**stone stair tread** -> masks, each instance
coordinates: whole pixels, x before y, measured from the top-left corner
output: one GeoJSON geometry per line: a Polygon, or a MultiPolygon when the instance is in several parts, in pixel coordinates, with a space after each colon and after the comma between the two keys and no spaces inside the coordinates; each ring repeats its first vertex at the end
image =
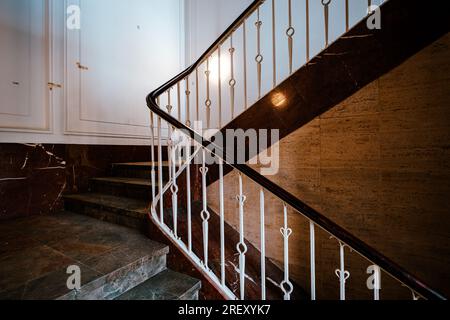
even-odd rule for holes
{"type": "Polygon", "coordinates": [[[65,195],[64,198],[66,200],[73,200],[82,202],[97,206],[110,208],[113,209],[119,209],[128,212],[144,216],[148,211],[149,202],[144,200],[134,199],[116,196],[106,194],[94,193],[82,193],[84,194],[65,195]]]}
{"type": "Polygon", "coordinates": [[[64,211],[55,214],[24,218],[5,222],[8,229],[15,230],[13,238],[10,234],[0,233],[0,243],[10,242],[12,238],[27,239],[21,243],[20,251],[12,242],[10,246],[3,246],[3,256],[8,256],[11,264],[2,265],[4,272],[0,289],[0,300],[76,300],[106,300],[115,298],[153,277],[166,269],[166,256],[169,252],[169,246],[149,239],[138,231],[71,212],[64,211]],[[68,266],[79,266],[81,274],[81,289],[76,292],[67,287],[67,270],[68,266]]]}
{"type": "Polygon", "coordinates": [[[197,293],[201,288],[201,282],[198,280],[186,275],[175,272],[171,270],[167,269],[118,297],[116,300],[186,300],[193,299],[197,293]]]}
{"type": "MultiPolygon", "coordinates": [[[[93,178],[90,180],[97,182],[101,182],[117,184],[131,185],[140,186],[151,187],[151,181],[148,179],[135,178],[121,177],[103,177],[101,178],[93,178]]],[[[159,185],[155,181],[156,186],[159,185]]]]}
{"type": "MultiPolygon", "coordinates": [[[[111,165],[114,167],[121,167],[140,168],[151,168],[152,164],[156,167],[154,168],[157,169],[158,167],[158,162],[131,162],[129,163],[115,163],[111,165]]],[[[169,161],[163,161],[162,164],[163,167],[169,167],[169,161]]],[[[179,166],[183,163],[179,162],[178,161],[177,166],[179,166]]]]}
{"type": "MultiPolygon", "coordinates": [[[[152,166],[152,162],[131,162],[129,163],[114,163],[113,166],[119,166],[137,168],[141,168],[146,167],[144,168],[149,168],[152,166]]],[[[163,167],[167,167],[169,166],[169,162],[167,161],[163,161],[162,164],[163,167]]],[[[156,168],[158,166],[158,162],[153,162],[153,164],[156,168]]]]}

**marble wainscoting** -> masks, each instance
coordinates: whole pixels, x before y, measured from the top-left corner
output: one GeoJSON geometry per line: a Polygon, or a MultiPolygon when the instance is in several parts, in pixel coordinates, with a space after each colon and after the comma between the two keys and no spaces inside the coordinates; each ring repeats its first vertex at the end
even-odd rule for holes
{"type": "Polygon", "coordinates": [[[84,145],[52,145],[30,144],[0,144],[0,220],[59,212],[63,207],[62,195],[88,191],[90,178],[105,176],[110,173],[111,163],[150,161],[150,148],[145,146],[106,146],[84,145]]]}

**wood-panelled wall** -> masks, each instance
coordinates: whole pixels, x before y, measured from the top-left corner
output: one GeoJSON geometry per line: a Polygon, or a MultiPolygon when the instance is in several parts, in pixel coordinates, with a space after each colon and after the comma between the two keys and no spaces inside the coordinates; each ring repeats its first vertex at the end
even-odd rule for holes
{"type": "MultiPolygon", "coordinates": [[[[367,86],[351,97],[281,141],[279,174],[270,178],[309,204],[445,294],[450,295],[450,58],[450,34],[442,38],[395,69],[367,86]]],[[[318,298],[335,299],[339,297],[339,282],[333,271],[338,267],[338,244],[322,231],[317,232],[317,284],[318,298]]],[[[289,223],[294,232],[290,239],[290,264],[292,278],[309,290],[309,223],[300,215],[291,211],[289,215],[289,223]]],[[[283,261],[282,238],[279,229],[282,225],[282,204],[267,194],[266,205],[267,255],[281,266],[283,261]]],[[[368,262],[346,249],[346,264],[351,276],[347,283],[349,299],[364,298],[371,299],[372,293],[366,287],[368,262]]],[[[245,236],[259,248],[260,236],[258,186],[245,179],[245,193],[248,197],[245,210],[245,236]]],[[[233,172],[225,178],[226,202],[226,220],[238,228],[237,174],[233,172]]],[[[411,293],[383,273],[381,298],[411,298],[411,293]]],[[[209,187],[209,205],[218,212],[218,182],[209,187]]]]}

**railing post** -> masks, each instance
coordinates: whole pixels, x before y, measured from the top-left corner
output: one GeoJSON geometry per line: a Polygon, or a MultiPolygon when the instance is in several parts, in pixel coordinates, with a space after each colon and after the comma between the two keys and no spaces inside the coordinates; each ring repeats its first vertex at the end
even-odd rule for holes
{"type": "Polygon", "coordinates": [[[335,271],[336,276],[339,278],[340,286],[340,300],[345,301],[346,299],[346,290],[345,292],[346,282],[350,276],[350,272],[345,270],[345,249],[346,245],[342,242],[338,240],[339,241],[340,251],[340,268],[335,271]]]}
{"type": "Polygon", "coordinates": [[[311,276],[311,298],[312,300],[316,300],[316,278],[315,257],[315,227],[314,223],[310,220],[310,250],[311,276]]]}
{"type": "Polygon", "coordinates": [[[207,203],[207,177],[208,169],[206,166],[206,151],[207,150],[203,149],[202,156],[202,166],[200,170],[202,177],[202,182],[203,204],[203,209],[201,213],[201,217],[203,221],[202,225],[203,229],[203,239],[204,259],[203,263],[205,268],[208,269],[208,257],[209,229],[208,231],[209,224],[210,214],[208,210],[207,203]]]}
{"type": "Polygon", "coordinates": [[[289,66],[289,74],[292,74],[293,70],[293,37],[295,33],[295,30],[292,24],[292,0],[288,0],[288,29],[286,30],[286,34],[288,38],[288,42],[289,66]]]}
{"type": "Polygon", "coordinates": [[[224,183],[223,164],[223,160],[219,158],[219,178],[220,176],[219,184],[220,206],[220,242],[221,264],[221,282],[222,286],[226,285],[225,280],[226,282],[225,275],[226,277],[225,269],[226,265],[225,258],[225,219],[224,196],[224,183]]]}
{"type": "Polygon", "coordinates": [[[243,58],[244,62],[243,60],[244,86],[244,107],[246,111],[248,107],[248,97],[247,78],[247,40],[246,42],[247,36],[246,26],[246,22],[244,19],[243,24],[243,58]]]}
{"type": "Polygon", "coordinates": [[[191,146],[191,142],[192,141],[188,140],[186,148],[186,158],[188,162],[187,161],[186,176],[186,182],[187,186],[186,190],[187,196],[187,218],[188,238],[188,250],[191,254],[192,250],[192,219],[191,198],[191,175],[190,168],[191,146]]]}
{"type": "Polygon", "coordinates": [[[222,89],[221,70],[221,47],[219,44],[218,49],[218,101],[219,117],[218,122],[219,120],[219,129],[222,128],[222,89]]]}
{"type": "Polygon", "coordinates": [[[306,17],[305,21],[306,25],[306,62],[308,63],[310,60],[310,23],[309,4],[309,0],[304,0],[306,1],[305,5],[306,5],[305,11],[306,9],[306,17]]]}
{"type": "Polygon", "coordinates": [[[290,296],[293,291],[293,286],[289,279],[289,238],[292,234],[292,229],[288,228],[288,222],[287,205],[283,203],[284,211],[284,226],[280,230],[284,240],[284,279],[280,286],[284,294],[284,300],[290,300],[290,296]]]}
{"type": "MultiPolygon", "coordinates": [[[[171,150],[172,128],[172,125],[169,123],[167,123],[168,127],[167,147],[168,148],[167,152],[168,152],[169,175],[169,182],[172,178],[171,161],[172,157],[171,150]]],[[[167,92],[168,105],[166,107],[168,114],[170,115],[172,111],[173,107],[171,104],[171,90],[170,88],[167,92]]]]}
{"type": "Polygon", "coordinates": [[[243,193],[243,179],[241,174],[239,174],[239,195],[237,196],[237,200],[239,204],[239,231],[240,241],[237,246],[237,250],[239,254],[239,264],[240,286],[240,299],[243,300],[245,299],[245,275],[246,261],[245,256],[247,252],[248,248],[245,243],[244,226],[244,205],[247,197],[243,193]]]}
{"type": "Polygon", "coordinates": [[[152,201],[154,201],[156,197],[156,187],[155,166],[155,143],[154,138],[155,140],[154,123],[154,115],[152,111],[150,111],[150,115],[151,139],[151,181],[152,187],[151,185],[152,191],[152,201]]]}
{"type": "Polygon", "coordinates": [[[381,270],[379,266],[374,266],[374,299],[375,301],[379,301],[380,299],[381,281],[381,270]]]}
{"type": "Polygon", "coordinates": [[[322,0],[322,4],[324,7],[324,11],[325,29],[325,47],[328,47],[329,41],[329,6],[331,2],[331,0],[322,0]]]}
{"type": "Polygon", "coordinates": [[[177,85],[177,105],[178,115],[178,119],[181,123],[181,95],[180,82],[178,82],[177,85]]]}
{"type": "Polygon", "coordinates": [[[261,250],[261,298],[262,300],[266,300],[266,258],[265,235],[265,198],[264,191],[261,187],[260,192],[260,224],[261,244],[260,242],[261,250]]]}
{"type": "Polygon", "coordinates": [[[277,84],[277,74],[276,47],[276,11],[275,0],[272,0],[272,41],[273,61],[273,88],[275,88],[277,84]]]}
{"type": "Polygon", "coordinates": [[[185,80],[186,84],[186,93],[185,91],[186,97],[186,126],[189,127],[191,126],[190,115],[190,97],[191,93],[189,87],[190,89],[189,80],[189,76],[187,76],[185,80]]]}
{"type": "Polygon", "coordinates": [[[162,124],[161,117],[158,117],[158,179],[159,193],[161,197],[159,205],[160,205],[160,223],[164,224],[164,208],[163,187],[163,179],[162,158],[162,124]]]}
{"type": "Polygon", "coordinates": [[[194,120],[199,121],[199,76],[198,69],[197,67],[195,71],[196,87],[196,119],[194,120]]]}
{"type": "Polygon", "coordinates": [[[231,116],[231,120],[233,120],[235,116],[235,89],[236,81],[234,75],[234,57],[235,49],[233,45],[233,35],[231,35],[230,38],[230,46],[229,50],[230,56],[230,77],[231,77],[229,81],[230,93],[231,116]]]}
{"type": "Polygon", "coordinates": [[[345,0],[345,18],[346,32],[349,31],[349,0],[345,0]]]}
{"type": "Polygon", "coordinates": [[[210,58],[208,57],[206,61],[206,69],[205,73],[206,77],[206,99],[205,103],[206,111],[206,118],[207,129],[210,129],[211,111],[211,107],[212,103],[210,97],[210,75],[211,73],[209,67],[210,63],[209,60],[210,58]]]}
{"type": "Polygon", "coordinates": [[[261,97],[262,83],[262,67],[263,57],[261,53],[261,28],[263,23],[260,18],[260,8],[258,8],[257,11],[257,20],[255,24],[255,25],[257,29],[257,55],[255,59],[257,66],[258,91],[258,99],[262,98],[261,97]]]}
{"type": "Polygon", "coordinates": [[[171,163],[172,177],[172,183],[171,187],[172,197],[172,202],[173,224],[173,233],[176,239],[179,239],[178,234],[178,191],[176,169],[177,162],[176,155],[178,147],[177,146],[177,142],[172,141],[172,159],[171,163]]]}

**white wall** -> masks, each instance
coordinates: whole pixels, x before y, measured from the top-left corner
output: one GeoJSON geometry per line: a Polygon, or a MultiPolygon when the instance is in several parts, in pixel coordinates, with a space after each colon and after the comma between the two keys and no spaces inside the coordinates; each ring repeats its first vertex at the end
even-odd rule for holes
{"type": "Polygon", "coordinates": [[[186,27],[187,45],[187,55],[186,62],[193,63],[217,38],[252,2],[252,0],[185,0],[186,27]]]}
{"type": "Polygon", "coordinates": [[[37,143],[112,144],[150,144],[149,113],[144,102],[148,93],[182,70],[185,66],[184,0],[135,0],[131,1],[115,0],[0,0],[0,108],[0,142],[37,143]],[[71,4],[79,5],[81,9],[81,30],[66,30],[66,7],[71,4]],[[48,90],[47,82],[61,83],[62,89],[48,90]],[[82,70],[77,67],[77,61],[90,69],[82,70]]]}

